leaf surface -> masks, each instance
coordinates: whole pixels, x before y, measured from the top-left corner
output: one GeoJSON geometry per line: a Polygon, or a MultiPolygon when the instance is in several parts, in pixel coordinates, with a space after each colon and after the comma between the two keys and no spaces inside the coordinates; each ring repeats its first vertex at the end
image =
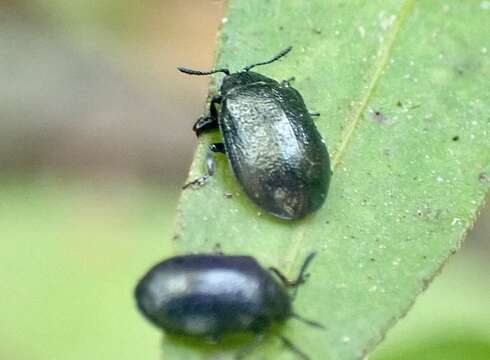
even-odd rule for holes
{"type": "MultiPolygon", "coordinates": [[[[183,191],[180,202],[175,241],[177,253],[212,252],[218,242],[225,254],[251,254],[265,266],[277,266],[292,278],[307,254],[313,250],[319,253],[310,270],[311,278],[301,289],[294,305],[299,314],[324,323],[327,331],[320,331],[292,319],[276,330],[288,337],[313,359],[360,359],[373,349],[393,324],[407,312],[417,296],[430,282],[451,254],[457,251],[464,236],[474,222],[490,183],[490,72],[488,27],[490,12],[480,1],[330,1],[231,0],[220,36],[217,67],[227,66],[234,72],[251,63],[267,59],[291,44],[294,50],[279,62],[258,68],[258,72],[279,80],[295,76],[294,87],[301,92],[309,109],[322,113],[316,122],[329,147],[334,173],[325,207],[303,220],[292,222],[278,220],[260,210],[242,192],[225,157],[217,155],[217,174],[204,188],[183,191]]],[[[230,345],[208,345],[166,338],[163,345],[164,358],[175,359],[229,358],[238,349],[230,345]]],[[[255,359],[296,359],[272,334],[250,355],[255,359]]],[[[219,132],[201,137],[189,179],[202,175],[208,143],[220,141],[219,132]]]]}

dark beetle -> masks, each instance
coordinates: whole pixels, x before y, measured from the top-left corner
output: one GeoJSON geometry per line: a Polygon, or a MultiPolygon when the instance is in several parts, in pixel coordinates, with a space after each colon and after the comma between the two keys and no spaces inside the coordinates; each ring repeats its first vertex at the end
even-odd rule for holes
{"type": "MultiPolygon", "coordinates": [[[[269,272],[261,267],[252,256],[199,255],[190,255],[173,257],[156,265],[141,279],[136,288],[135,295],[139,309],[154,324],[169,333],[184,336],[197,336],[210,338],[216,341],[228,333],[251,332],[258,335],[253,344],[275,322],[281,322],[292,316],[316,327],[322,327],[320,324],[300,317],[292,311],[292,296],[288,293],[287,288],[295,288],[305,281],[305,271],[315,254],[311,253],[306,259],[296,280],[290,281],[276,269],[271,267],[269,272]]],[[[308,358],[285,337],[278,335],[288,347],[303,358],[308,358]]],[[[243,355],[250,350],[250,345],[238,354],[243,355]]]]}
{"type": "Polygon", "coordinates": [[[184,187],[195,184],[203,184],[215,171],[212,152],[226,152],[235,175],[249,197],[259,206],[275,216],[285,219],[299,219],[319,208],[326,199],[330,178],[330,168],[329,155],[325,144],[310,115],[319,115],[309,113],[299,92],[290,86],[288,81],[279,82],[250,70],[256,66],[272,63],[288,53],[292,47],[288,47],[270,60],[247,66],[241,71],[233,74],[227,69],[219,69],[205,72],[179,67],[179,71],[193,75],[207,75],[220,72],[225,74],[220,89],[220,95],[214,96],[211,101],[209,115],[198,120],[193,128],[198,137],[202,132],[219,127],[223,138],[223,143],[213,143],[209,148],[207,160],[208,174],[193,181],[184,187]]]}

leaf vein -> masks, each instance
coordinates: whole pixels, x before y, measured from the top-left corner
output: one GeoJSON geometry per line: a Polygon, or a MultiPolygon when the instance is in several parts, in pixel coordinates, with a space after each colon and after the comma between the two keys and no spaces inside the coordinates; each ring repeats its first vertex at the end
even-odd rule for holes
{"type": "Polygon", "coordinates": [[[393,25],[390,36],[388,40],[381,49],[381,53],[378,57],[374,69],[375,69],[365,93],[354,108],[350,115],[350,119],[346,128],[341,137],[342,140],[338,149],[332,157],[332,168],[334,172],[338,167],[346,153],[348,147],[352,140],[355,130],[358,126],[362,117],[362,114],[367,106],[383,73],[395,43],[395,41],[403,24],[411,13],[415,2],[415,0],[406,0],[401,8],[400,12],[393,25]]]}
{"type": "MultiPolygon", "coordinates": [[[[399,13],[391,29],[391,33],[388,40],[381,49],[381,53],[375,64],[375,70],[372,77],[366,92],[352,112],[351,119],[347,128],[342,137],[342,141],[338,150],[332,158],[332,166],[333,172],[337,168],[346,152],[348,147],[352,140],[354,132],[360,122],[362,114],[368,103],[385,68],[395,43],[395,41],[403,24],[411,13],[416,0],[406,0],[402,5],[399,13]]],[[[291,274],[293,266],[300,250],[305,240],[305,230],[309,222],[301,222],[293,233],[290,248],[284,259],[284,262],[287,269],[286,273],[291,274]]]]}

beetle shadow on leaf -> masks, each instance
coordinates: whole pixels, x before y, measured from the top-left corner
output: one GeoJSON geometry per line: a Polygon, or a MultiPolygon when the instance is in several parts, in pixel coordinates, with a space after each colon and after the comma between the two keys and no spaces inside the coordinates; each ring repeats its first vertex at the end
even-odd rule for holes
{"type": "MultiPolygon", "coordinates": [[[[184,354],[188,351],[185,349],[191,349],[192,351],[200,354],[202,359],[209,360],[233,358],[242,350],[252,343],[256,337],[256,335],[252,333],[242,333],[238,334],[226,334],[219,340],[215,342],[202,337],[197,337],[181,336],[173,334],[164,334],[161,341],[163,354],[165,354],[165,346],[171,345],[176,348],[183,348],[184,354]]],[[[251,349],[251,354],[245,358],[254,358],[252,352],[258,351],[262,344],[268,341],[271,337],[268,331],[262,340],[255,349],[251,349]]]]}

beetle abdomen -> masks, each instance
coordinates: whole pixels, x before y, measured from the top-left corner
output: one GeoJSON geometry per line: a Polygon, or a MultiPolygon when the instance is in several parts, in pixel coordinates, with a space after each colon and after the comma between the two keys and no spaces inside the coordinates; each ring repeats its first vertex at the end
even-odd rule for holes
{"type": "Polygon", "coordinates": [[[173,296],[171,300],[164,305],[165,312],[160,314],[159,324],[166,330],[173,333],[202,336],[217,335],[228,333],[243,331],[249,329],[258,316],[257,303],[253,302],[248,299],[232,296],[228,293],[224,292],[216,294],[194,292],[190,294],[181,294],[173,296]]]}
{"type": "Polygon", "coordinates": [[[323,203],[326,197],[330,175],[329,156],[325,145],[311,118],[299,93],[292,88],[269,83],[259,82],[240,87],[227,93],[224,100],[219,120],[226,150],[234,173],[246,192],[256,204],[279,217],[287,219],[298,219],[319,208],[323,203]]]}
{"type": "MultiPolygon", "coordinates": [[[[274,310],[264,316],[264,312],[271,311],[268,307],[271,302],[269,295],[270,283],[276,284],[265,270],[261,268],[253,258],[241,256],[201,255],[189,255],[169,259],[152,268],[139,283],[136,289],[136,296],[139,308],[156,325],[171,333],[206,336],[217,336],[227,333],[243,331],[264,327],[277,317],[274,310]]],[[[273,292],[274,297],[282,296],[288,305],[289,303],[287,295],[279,290],[273,292]]]]}

